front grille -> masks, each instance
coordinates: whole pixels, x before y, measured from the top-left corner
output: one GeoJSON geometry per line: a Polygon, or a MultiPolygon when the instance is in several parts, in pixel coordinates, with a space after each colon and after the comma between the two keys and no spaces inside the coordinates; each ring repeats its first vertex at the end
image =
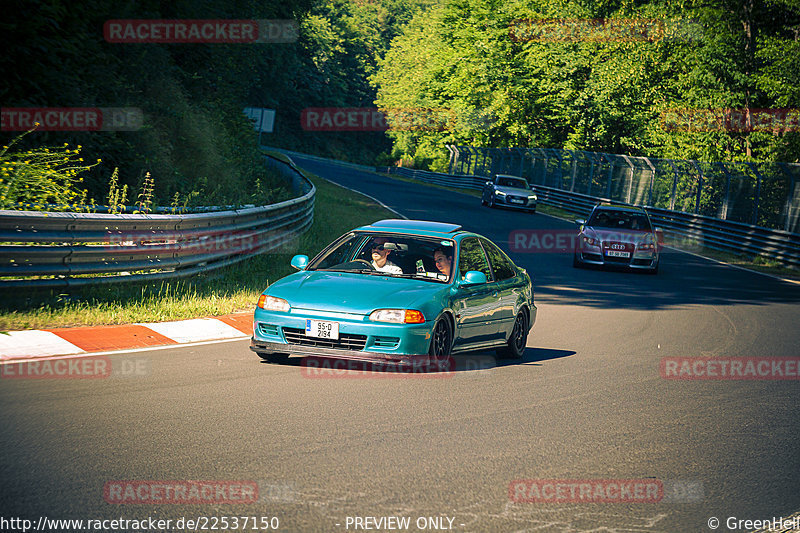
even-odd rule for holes
{"type": "Polygon", "coordinates": [[[366,344],[367,336],[363,335],[349,334],[340,332],[339,339],[323,339],[314,337],[306,336],[304,329],[296,328],[283,327],[283,332],[287,343],[292,344],[329,348],[335,348],[351,350],[363,350],[366,344]]]}
{"type": "Polygon", "coordinates": [[[385,348],[389,349],[391,348],[395,348],[399,345],[400,339],[396,337],[375,337],[373,344],[374,347],[385,348]]]}
{"type": "Polygon", "coordinates": [[[510,204],[511,205],[527,205],[527,197],[515,196],[507,196],[506,199],[506,203],[510,204]]]}
{"type": "Polygon", "coordinates": [[[603,254],[605,262],[611,263],[630,264],[634,251],[634,245],[630,243],[610,242],[604,242],[603,245],[604,254],[603,254]],[[629,253],[628,257],[617,257],[608,255],[607,250],[612,250],[629,253]]]}
{"type": "Polygon", "coordinates": [[[277,336],[279,333],[277,325],[265,324],[259,324],[259,330],[262,335],[269,336],[277,336]]]}

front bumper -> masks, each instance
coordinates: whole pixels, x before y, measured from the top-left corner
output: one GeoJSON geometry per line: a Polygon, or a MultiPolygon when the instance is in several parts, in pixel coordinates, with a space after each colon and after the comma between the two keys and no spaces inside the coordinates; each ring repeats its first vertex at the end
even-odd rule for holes
{"type": "Polygon", "coordinates": [[[498,206],[527,210],[535,210],[537,206],[537,200],[531,200],[526,197],[521,196],[509,195],[503,196],[495,195],[495,205],[498,206]]]}
{"type": "Polygon", "coordinates": [[[576,257],[579,262],[585,264],[603,266],[616,266],[634,269],[652,270],[658,265],[658,254],[650,253],[643,254],[636,252],[632,253],[630,258],[610,258],[604,255],[600,249],[592,249],[588,250],[584,249],[576,252],[576,257]]]}
{"type": "Polygon", "coordinates": [[[274,312],[257,309],[254,316],[254,332],[249,349],[264,354],[271,353],[305,357],[312,356],[366,361],[414,363],[427,358],[434,321],[429,319],[424,324],[401,324],[374,322],[362,315],[313,310],[293,309],[288,313],[274,312]],[[339,340],[329,340],[305,335],[306,319],[336,322],[339,327],[339,340]]]}

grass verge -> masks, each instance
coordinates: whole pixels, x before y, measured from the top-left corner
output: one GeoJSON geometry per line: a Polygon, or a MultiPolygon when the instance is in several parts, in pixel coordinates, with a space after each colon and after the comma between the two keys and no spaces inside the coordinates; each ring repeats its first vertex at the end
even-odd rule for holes
{"type": "Polygon", "coordinates": [[[366,197],[333,184],[316,176],[307,174],[317,188],[313,226],[295,241],[272,252],[256,256],[241,263],[186,280],[165,281],[156,283],[90,287],[72,293],[51,291],[3,291],[0,303],[0,331],[165,321],[222,315],[243,311],[252,311],[261,292],[272,282],[294,271],[288,262],[295,253],[303,253],[311,257],[336,238],[352,228],[396,215],[366,197]]]}

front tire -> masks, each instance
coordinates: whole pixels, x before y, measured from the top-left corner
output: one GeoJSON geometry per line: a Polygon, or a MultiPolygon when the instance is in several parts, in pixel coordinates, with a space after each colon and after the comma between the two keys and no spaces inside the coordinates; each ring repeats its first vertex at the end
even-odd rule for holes
{"type": "Polygon", "coordinates": [[[429,351],[429,360],[432,365],[435,365],[438,370],[445,370],[449,369],[450,354],[453,342],[453,334],[450,322],[444,315],[437,319],[432,333],[429,351]]]}
{"type": "Polygon", "coordinates": [[[522,358],[526,347],[528,334],[527,319],[524,312],[520,311],[517,316],[506,346],[497,350],[498,356],[502,358],[518,359],[522,358]]]}

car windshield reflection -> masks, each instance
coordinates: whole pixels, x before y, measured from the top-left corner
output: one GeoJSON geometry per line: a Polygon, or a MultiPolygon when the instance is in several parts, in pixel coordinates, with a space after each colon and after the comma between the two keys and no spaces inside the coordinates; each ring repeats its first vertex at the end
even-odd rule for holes
{"type": "Polygon", "coordinates": [[[407,235],[370,233],[350,233],[319,254],[310,264],[307,270],[330,271],[414,279],[445,283],[451,281],[451,268],[455,247],[454,241],[407,235]]]}
{"type": "Polygon", "coordinates": [[[601,211],[594,214],[588,224],[589,226],[597,228],[620,229],[638,231],[651,231],[651,227],[648,220],[644,215],[637,213],[631,213],[620,211],[601,211]]]}

